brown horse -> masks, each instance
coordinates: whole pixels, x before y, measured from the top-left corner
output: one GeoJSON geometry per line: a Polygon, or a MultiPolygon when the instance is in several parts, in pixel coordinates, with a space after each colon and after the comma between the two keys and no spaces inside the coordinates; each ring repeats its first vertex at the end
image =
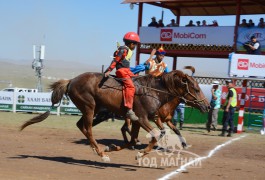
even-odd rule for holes
{"type": "MultiPolygon", "coordinates": [[[[166,123],[169,128],[178,135],[179,139],[182,144],[183,148],[186,148],[187,145],[180,132],[174,124],[173,126],[172,120],[174,113],[175,108],[180,104],[181,100],[179,97],[175,97],[173,100],[165,104],[158,110],[156,119],[152,119],[160,130],[161,130],[161,138],[165,133],[165,131],[163,123],[166,123]]],[[[94,126],[110,118],[113,118],[113,113],[105,109],[101,110],[103,111],[98,112],[98,113],[93,122],[93,126],[94,126]]],[[[129,142],[127,137],[126,132],[131,136],[132,133],[130,129],[131,123],[130,119],[126,118],[124,124],[121,129],[122,135],[125,143],[129,142]]],[[[191,66],[185,66],[184,69],[191,70],[192,74],[192,76],[195,72],[195,68],[191,66]]],[[[193,105],[193,104],[188,101],[184,102],[188,105],[194,106],[193,105]]],[[[138,138],[137,140],[136,139],[137,143],[139,142],[138,138]]]]}
{"type": "MultiPolygon", "coordinates": [[[[93,118],[100,108],[104,107],[115,113],[125,117],[126,109],[123,105],[122,90],[119,82],[112,78],[104,78],[104,75],[100,73],[84,73],[70,80],[60,80],[50,85],[53,92],[51,97],[52,105],[51,107],[60,102],[64,94],[68,95],[72,101],[82,113],[82,117],[77,123],[77,125],[81,131],[88,139],[92,148],[105,162],[110,160],[106,153],[100,149],[96,141],[93,136],[92,130],[93,118]]],[[[147,119],[150,117],[154,117],[159,108],[176,97],[178,97],[182,100],[191,104],[199,109],[203,112],[207,112],[209,108],[209,103],[206,99],[196,81],[191,77],[181,71],[173,71],[158,78],[149,76],[140,77],[135,80],[136,91],[133,108],[140,121],[133,123],[131,142],[122,147],[116,147],[115,150],[120,150],[131,145],[135,145],[135,140],[138,136],[140,126],[141,127],[153,135],[153,137],[148,146],[144,149],[143,154],[150,152],[157,141],[153,132],[153,128],[147,119]]],[[[21,127],[22,130],[29,125],[43,121],[50,115],[50,110],[44,113],[35,117],[24,123],[21,127]]]]}

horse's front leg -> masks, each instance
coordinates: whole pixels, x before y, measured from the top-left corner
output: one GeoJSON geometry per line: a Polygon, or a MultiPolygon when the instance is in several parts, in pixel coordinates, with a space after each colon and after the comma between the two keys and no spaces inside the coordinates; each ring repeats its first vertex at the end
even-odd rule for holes
{"type": "Polygon", "coordinates": [[[140,122],[139,120],[139,123],[143,129],[144,129],[150,134],[151,138],[151,140],[146,148],[137,153],[136,158],[137,159],[138,159],[149,153],[153,148],[155,145],[157,141],[160,137],[160,132],[152,127],[152,126],[149,122],[147,118],[143,118],[143,120],[142,118],[140,122]]]}
{"type": "Polygon", "coordinates": [[[160,130],[161,131],[159,139],[160,138],[162,138],[165,134],[166,132],[163,124],[160,116],[158,116],[157,120],[154,121],[157,126],[160,130]]]}
{"type": "Polygon", "coordinates": [[[126,133],[126,129],[130,129],[130,126],[128,128],[128,124],[130,125],[130,119],[126,119],[126,121],[121,129],[125,142],[125,144],[121,146],[117,146],[112,144],[112,145],[106,147],[105,150],[107,152],[115,151],[119,151],[125,148],[133,147],[136,144],[137,140],[140,127],[139,123],[137,122],[132,123],[132,129],[131,131],[127,131],[131,136],[131,140],[130,142],[126,142],[127,138],[126,133]],[[125,139],[126,136],[126,141],[125,139]]]}
{"type": "Polygon", "coordinates": [[[169,119],[166,123],[167,123],[167,124],[171,129],[172,130],[176,133],[174,134],[177,134],[183,148],[186,149],[188,147],[185,140],[182,136],[180,132],[176,127],[176,125],[175,127],[169,119]]]}

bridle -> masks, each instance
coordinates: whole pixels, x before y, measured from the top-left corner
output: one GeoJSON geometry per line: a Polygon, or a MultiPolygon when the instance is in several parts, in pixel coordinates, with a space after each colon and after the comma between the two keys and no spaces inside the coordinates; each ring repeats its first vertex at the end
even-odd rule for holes
{"type": "Polygon", "coordinates": [[[201,105],[202,103],[206,98],[205,96],[204,98],[199,100],[200,99],[198,99],[191,93],[189,89],[188,84],[187,82],[183,82],[182,78],[181,81],[181,83],[187,86],[185,86],[186,88],[186,93],[181,97],[180,97],[185,103],[189,102],[194,104],[201,105]],[[189,100],[184,97],[188,96],[189,95],[191,96],[196,100],[189,100]]]}

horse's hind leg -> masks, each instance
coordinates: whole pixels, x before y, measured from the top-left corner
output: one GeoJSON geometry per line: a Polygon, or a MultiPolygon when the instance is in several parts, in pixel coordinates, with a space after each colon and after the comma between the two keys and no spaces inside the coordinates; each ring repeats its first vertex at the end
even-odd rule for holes
{"type": "Polygon", "coordinates": [[[87,136],[87,132],[84,126],[84,119],[83,121],[84,117],[82,116],[76,124],[76,125],[79,129],[87,138],[88,139],[90,138],[87,136]]]}
{"type": "Polygon", "coordinates": [[[86,136],[90,143],[91,148],[100,156],[102,157],[103,161],[108,162],[110,161],[109,157],[100,149],[95,139],[94,139],[92,131],[93,119],[95,107],[91,102],[93,102],[93,100],[89,99],[90,105],[91,106],[84,106],[81,108],[79,108],[81,111],[83,115],[77,123],[77,126],[84,135],[86,136]],[[83,125],[82,123],[83,121],[83,125]]]}
{"type": "Polygon", "coordinates": [[[123,137],[125,143],[128,143],[129,142],[127,137],[126,132],[128,132],[128,133],[131,137],[131,132],[129,128],[130,128],[130,119],[126,118],[125,121],[124,125],[122,126],[121,130],[123,137]]]}

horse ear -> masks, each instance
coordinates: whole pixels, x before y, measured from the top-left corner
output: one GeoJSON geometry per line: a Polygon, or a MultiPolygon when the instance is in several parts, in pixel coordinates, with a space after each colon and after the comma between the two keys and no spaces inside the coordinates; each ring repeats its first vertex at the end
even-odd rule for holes
{"type": "Polygon", "coordinates": [[[183,78],[182,76],[182,81],[185,82],[189,81],[188,80],[187,74],[184,74],[183,78]]]}

